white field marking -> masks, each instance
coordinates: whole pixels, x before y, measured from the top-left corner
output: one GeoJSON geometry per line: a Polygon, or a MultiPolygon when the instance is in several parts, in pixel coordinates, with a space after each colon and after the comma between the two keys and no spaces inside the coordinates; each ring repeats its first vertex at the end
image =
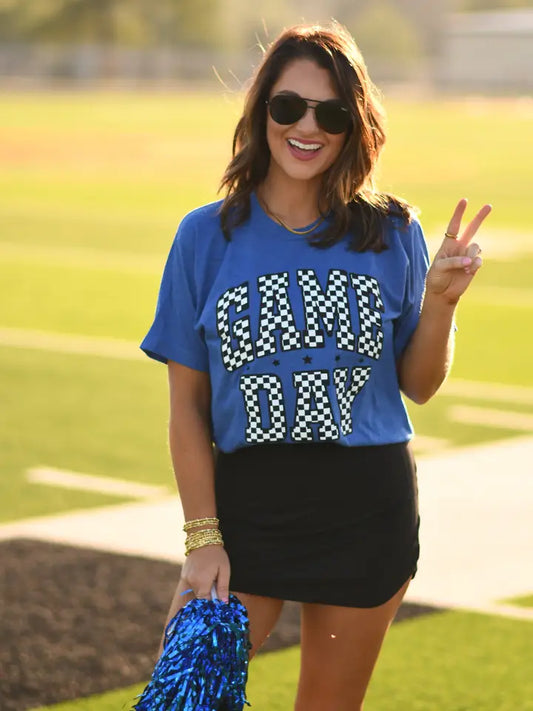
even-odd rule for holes
{"type": "MultiPolygon", "coordinates": [[[[527,594],[532,590],[530,570],[524,563],[531,548],[528,536],[533,488],[528,466],[533,454],[533,437],[516,437],[511,440],[462,448],[419,459],[421,508],[424,512],[421,529],[422,555],[420,569],[407,594],[406,601],[531,619],[523,610],[497,601],[527,594]]],[[[0,525],[0,540],[27,538],[181,563],[185,560],[184,553],[183,513],[176,495],[155,501],[127,503],[25,519],[0,525]]]]}
{"type": "Polygon", "coordinates": [[[45,264],[54,266],[77,267],[85,269],[100,269],[124,272],[142,273],[160,275],[165,262],[165,255],[149,254],[133,254],[125,252],[100,250],[96,249],[68,247],[44,247],[36,245],[23,245],[7,242],[0,242],[0,256],[3,262],[32,263],[45,264]]]}
{"type": "MultiPolygon", "coordinates": [[[[125,252],[83,247],[45,247],[31,244],[27,245],[10,242],[0,242],[0,255],[2,259],[20,262],[41,263],[63,266],[75,266],[98,269],[111,269],[115,271],[130,271],[160,275],[166,258],[165,250],[160,254],[133,254],[125,252]]],[[[483,246],[483,259],[511,259],[533,252],[533,241],[530,234],[526,233],[483,232],[480,242],[483,246]]],[[[431,235],[427,240],[430,252],[433,256],[441,245],[443,235],[431,235]]],[[[488,292],[490,287],[480,287],[488,292]]],[[[505,291],[512,290],[501,287],[505,291]]]]}
{"type": "MultiPolygon", "coordinates": [[[[533,253],[533,242],[530,231],[519,232],[515,231],[506,231],[499,229],[493,230],[483,227],[473,240],[479,243],[483,250],[482,255],[483,259],[507,259],[511,260],[520,257],[533,253]]],[[[438,250],[444,238],[445,226],[444,225],[441,233],[432,233],[427,237],[428,247],[431,255],[434,255],[438,250]]]]}
{"type": "MultiPolygon", "coordinates": [[[[146,357],[136,342],[124,340],[56,333],[28,329],[0,328],[0,346],[25,348],[86,355],[92,355],[129,360],[144,360],[146,357]]],[[[533,405],[533,387],[450,378],[439,389],[439,394],[467,399],[477,399],[533,405]]]]}
{"type": "MultiPolygon", "coordinates": [[[[33,517],[7,523],[0,525],[0,541],[21,538],[45,541],[155,559],[181,562],[185,561],[184,550],[183,515],[178,497],[174,495],[150,501],[137,501],[86,509],[72,510],[58,514],[33,517]]],[[[498,591],[506,596],[508,590],[498,591]]]]}
{"type": "Polygon", "coordinates": [[[32,483],[48,485],[70,489],[74,489],[143,500],[149,500],[168,497],[170,492],[166,487],[143,484],[117,479],[79,473],[71,471],[42,466],[27,469],[27,480],[32,483]]]}
{"type": "Polygon", "coordinates": [[[27,329],[5,328],[0,328],[0,346],[35,349],[63,353],[87,355],[128,360],[141,360],[147,358],[136,343],[124,340],[62,334],[27,329]]]}
{"type": "Polygon", "coordinates": [[[430,453],[443,450],[450,446],[449,440],[442,438],[433,437],[416,434],[412,441],[413,446],[415,450],[420,453],[430,453]]]}
{"type": "Polygon", "coordinates": [[[107,211],[106,213],[90,211],[84,206],[75,204],[66,204],[64,200],[60,205],[46,200],[31,200],[27,194],[22,202],[13,202],[8,206],[2,206],[2,215],[15,220],[20,216],[25,217],[29,214],[35,214],[45,218],[58,219],[58,214],[64,219],[83,219],[86,224],[90,222],[99,227],[104,224],[108,224],[124,226],[144,224],[154,226],[168,227],[169,222],[173,225],[180,221],[180,216],[168,213],[165,217],[164,213],[154,215],[153,211],[139,210],[107,211]]]}
{"type": "Polygon", "coordinates": [[[448,413],[451,419],[462,423],[480,425],[491,427],[502,428],[533,433],[533,414],[523,413],[458,405],[449,407],[448,413]]]}
{"type": "Polygon", "coordinates": [[[473,381],[460,379],[448,379],[439,390],[439,394],[447,395],[457,397],[464,399],[472,399],[489,400],[497,402],[515,403],[533,405],[533,387],[494,383],[473,381]]]}
{"type": "MultiPolygon", "coordinates": [[[[482,602],[478,604],[470,601],[464,604],[446,600],[440,602],[436,600],[432,604],[437,607],[442,607],[448,610],[452,610],[468,612],[477,612],[482,614],[493,615],[508,618],[533,621],[533,609],[524,607],[514,606],[508,604],[490,603],[482,602]]],[[[405,600],[407,602],[417,604],[431,604],[431,601],[415,596],[410,596],[408,591],[405,600]]]]}
{"type": "Polygon", "coordinates": [[[477,286],[468,292],[468,301],[472,302],[490,304],[498,306],[513,308],[529,308],[533,307],[533,289],[529,288],[501,287],[497,286],[477,286]]]}

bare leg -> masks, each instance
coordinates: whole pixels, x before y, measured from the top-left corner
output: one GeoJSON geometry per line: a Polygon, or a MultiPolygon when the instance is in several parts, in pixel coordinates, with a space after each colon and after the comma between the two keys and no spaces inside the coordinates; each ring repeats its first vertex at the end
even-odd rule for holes
{"type": "MultiPolygon", "coordinates": [[[[264,642],[270,633],[280,615],[283,604],[283,600],[245,593],[235,592],[235,594],[247,609],[250,625],[250,639],[252,646],[250,653],[250,659],[254,656],[257,650],[264,642]]],[[[169,622],[184,605],[195,597],[192,592],[183,594],[190,586],[180,578],[165,623],[165,629],[169,622]]],[[[163,632],[158,653],[158,659],[163,651],[164,632],[163,632]]]]}
{"type": "Polygon", "coordinates": [[[407,581],[391,599],[381,606],[372,608],[356,608],[304,603],[302,609],[301,668],[295,711],[362,711],[364,697],[385,635],[396,613],[410,581],[407,581]]]}
{"type": "Polygon", "coordinates": [[[250,639],[252,646],[249,657],[252,658],[264,642],[272,630],[278,619],[283,606],[283,601],[279,599],[244,593],[235,592],[235,594],[247,609],[250,625],[250,639]]]}

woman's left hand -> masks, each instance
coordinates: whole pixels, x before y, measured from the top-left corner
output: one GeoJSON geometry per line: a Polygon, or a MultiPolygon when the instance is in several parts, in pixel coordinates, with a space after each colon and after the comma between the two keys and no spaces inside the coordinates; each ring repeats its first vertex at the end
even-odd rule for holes
{"type": "Polygon", "coordinates": [[[481,249],[478,244],[472,241],[480,226],[492,209],[490,205],[484,205],[460,234],[461,222],[467,206],[467,200],[462,198],[457,205],[448,226],[447,233],[453,235],[457,235],[457,238],[445,236],[444,240],[435,257],[426,277],[426,295],[441,296],[448,304],[456,304],[469,285],[482,263],[480,255],[481,249]]]}

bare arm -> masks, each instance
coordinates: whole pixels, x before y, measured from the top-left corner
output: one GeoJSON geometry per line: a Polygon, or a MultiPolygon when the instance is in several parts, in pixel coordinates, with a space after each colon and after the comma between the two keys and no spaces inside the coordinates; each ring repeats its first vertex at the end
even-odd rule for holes
{"type": "Polygon", "coordinates": [[[398,372],[401,390],[412,400],[418,404],[422,404],[435,394],[450,370],[453,358],[454,336],[452,326],[455,306],[426,296],[422,309],[418,325],[402,357],[398,372]]]}
{"type": "MultiPolygon", "coordinates": [[[[446,237],[435,257],[426,279],[426,291],[418,325],[398,365],[398,373],[400,388],[411,399],[419,404],[426,402],[434,395],[446,377],[451,366],[453,355],[454,336],[452,327],[455,309],[460,297],[468,287],[482,263],[479,246],[471,241],[485,218],[490,213],[491,205],[485,205],[476,215],[457,239],[446,237]]],[[[463,199],[458,203],[448,227],[448,234],[459,235],[461,220],[468,202],[463,199]]]]}
{"type": "Polygon", "coordinates": [[[174,471],[186,520],[216,516],[216,508],[214,492],[214,456],[210,426],[210,408],[211,392],[209,375],[169,360],[168,367],[170,402],[169,443],[174,471]]]}
{"type": "MultiPolygon", "coordinates": [[[[185,518],[187,520],[216,516],[214,477],[215,454],[212,444],[210,412],[211,391],[209,375],[169,360],[168,367],[170,400],[169,442],[174,470],[185,518]]],[[[197,598],[210,598],[212,585],[216,583],[217,597],[226,601],[229,594],[230,565],[228,557],[222,545],[208,545],[192,551],[186,559],[182,569],[181,579],[169,612],[167,623],[181,605],[188,601],[181,596],[184,590],[192,589],[197,598]]]]}

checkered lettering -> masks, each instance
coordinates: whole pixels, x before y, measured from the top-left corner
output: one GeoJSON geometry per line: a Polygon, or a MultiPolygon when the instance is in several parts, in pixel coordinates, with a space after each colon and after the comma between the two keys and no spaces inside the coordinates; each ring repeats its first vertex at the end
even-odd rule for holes
{"type": "Polygon", "coordinates": [[[339,269],[330,269],[325,294],[313,269],[299,269],[297,272],[299,285],[303,296],[306,325],[304,332],[304,348],[324,347],[324,330],[319,327],[320,317],[328,335],[332,335],[337,320],[336,342],[338,348],[343,350],[354,351],[356,347],[356,339],[352,329],[348,296],[349,282],[347,272],[339,269]]]}
{"type": "Polygon", "coordinates": [[[289,277],[288,271],[279,273],[268,274],[257,277],[258,289],[261,295],[258,336],[256,343],[256,357],[277,353],[277,346],[274,332],[279,329],[281,333],[281,350],[288,351],[302,348],[300,332],[296,329],[295,321],[288,295],[289,277]]]}
{"type": "Polygon", "coordinates": [[[379,284],[375,278],[368,276],[351,273],[351,279],[352,285],[356,293],[360,327],[360,333],[358,338],[357,353],[376,359],[380,357],[383,344],[382,318],[381,314],[384,310],[384,305],[381,296],[379,284]]]}
{"type": "Polygon", "coordinates": [[[313,432],[312,425],[318,424],[318,440],[325,441],[335,440],[339,438],[339,429],[335,423],[332,409],[328,394],[329,374],[328,370],[319,370],[315,371],[301,371],[293,373],[293,383],[297,391],[294,424],[290,431],[292,440],[296,442],[305,441],[313,441],[313,432]],[[314,399],[316,407],[311,407],[314,399]]]}
{"type": "Polygon", "coordinates": [[[250,320],[249,316],[238,319],[231,324],[230,319],[230,307],[234,307],[236,314],[249,307],[248,283],[244,281],[241,285],[227,289],[218,300],[216,310],[217,331],[220,338],[222,361],[227,371],[231,372],[254,359],[250,320]],[[234,338],[237,345],[232,344],[234,338]]]}
{"type": "Polygon", "coordinates": [[[258,375],[241,375],[239,386],[244,398],[244,404],[247,416],[247,426],[245,432],[245,438],[248,443],[255,443],[283,441],[287,433],[287,429],[284,402],[281,379],[273,374],[262,374],[258,375]],[[268,424],[263,423],[265,412],[265,402],[266,400],[268,413],[268,424]],[[260,395],[263,391],[263,404],[260,395]]]}
{"type": "Polygon", "coordinates": [[[349,368],[336,368],[333,372],[333,376],[341,418],[341,431],[343,435],[347,435],[353,432],[352,415],[352,407],[356,397],[370,377],[371,367],[353,367],[351,374],[351,381],[346,388],[349,375],[349,368]]]}

